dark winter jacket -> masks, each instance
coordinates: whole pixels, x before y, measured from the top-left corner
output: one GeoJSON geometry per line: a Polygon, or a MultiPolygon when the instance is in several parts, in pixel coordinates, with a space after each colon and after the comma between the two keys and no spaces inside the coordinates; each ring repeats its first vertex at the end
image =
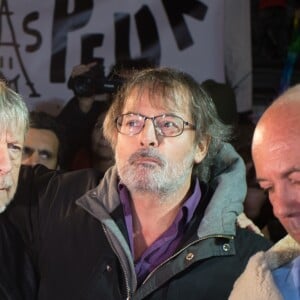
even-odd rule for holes
{"type": "Polygon", "coordinates": [[[32,300],[36,299],[36,282],[34,269],[25,250],[23,241],[22,241],[21,237],[14,227],[3,214],[0,214],[0,300],[32,300]]]}
{"type": "Polygon", "coordinates": [[[26,169],[21,175],[21,184],[14,202],[7,211],[9,217],[18,227],[28,247],[39,277],[39,299],[73,299],[104,300],[131,299],[227,299],[234,283],[245,267],[249,257],[258,251],[269,247],[269,243],[261,237],[249,231],[236,228],[236,217],[242,210],[242,203],[245,195],[244,168],[241,161],[229,145],[223,149],[223,163],[216,163],[216,178],[209,186],[201,184],[203,197],[186,231],[184,240],[174,255],[151,272],[142,284],[138,287],[122,209],[120,204],[117,186],[118,178],[115,166],[108,170],[101,181],[101,174],[85,170],[62,174],[46,172],[44,168],[37,168],[31,171],[26,169]]]}

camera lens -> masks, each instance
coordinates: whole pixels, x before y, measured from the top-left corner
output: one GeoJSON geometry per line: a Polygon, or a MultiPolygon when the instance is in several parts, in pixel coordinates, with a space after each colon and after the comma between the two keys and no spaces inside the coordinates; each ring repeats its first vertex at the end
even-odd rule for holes
{"type": "Polygon", "coordinates": [[[90,97],[94,95],[95,93],[95,84],[94,79],[88,76],[78,76],[74,78],[73,79],[73,90],[76,96],[81,97],[90,97]]]}

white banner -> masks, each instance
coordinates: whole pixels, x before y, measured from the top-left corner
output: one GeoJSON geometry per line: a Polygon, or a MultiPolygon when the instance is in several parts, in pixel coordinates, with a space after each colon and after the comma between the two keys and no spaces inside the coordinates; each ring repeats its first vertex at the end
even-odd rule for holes
{"type": "Polygon", "coordinates": [[[200,82],[207,79],[214,79],[219,82],[224,82],[224,1],[218,0],[199,1],[195,0],[150,0],[146,1],[136,0],[49,0],[45,1],[37,0],[0,0],[0,73],[9,82],[12,87],[23,95],[30,109],[48,110],[55,114],[73,95],[71,90],[67,88],[67,82],[73,66],[94,58],[103,60],[106,75],[117,60],[147,57],[157,65],[174,67],[189,73],[200,82]]]}

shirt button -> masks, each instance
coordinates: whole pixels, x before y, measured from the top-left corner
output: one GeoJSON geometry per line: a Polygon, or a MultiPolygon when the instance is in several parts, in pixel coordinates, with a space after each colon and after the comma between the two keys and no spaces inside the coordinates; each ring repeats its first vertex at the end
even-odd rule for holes
{"type": "Polygon", "coordinates": [[[226,244],[223,244],[222,249],[223,247],[223,251],[228,252],[230,249],[230,245],[228,243],[224,243],[226,244]]]}
{"type": "Polygon", "coordinates": [[[186,256],[186,260],[190,261],[194,258],[194,254],[192,253],[188,253],[186,256]]]}

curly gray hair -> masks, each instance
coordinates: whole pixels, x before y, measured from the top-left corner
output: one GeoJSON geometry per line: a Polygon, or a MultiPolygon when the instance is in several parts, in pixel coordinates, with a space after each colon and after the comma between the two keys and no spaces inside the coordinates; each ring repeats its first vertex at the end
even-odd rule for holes
{"type": "Polygon", "coordinates": [[[19,129],[23,130],[24,134],[24,138],[29,126],[29,113],[26,105],[21,96],[17,93],[7,86],[5,82],[0,80],[0,126],[2,131],[8,129],[12,131],[19,129]]]}

